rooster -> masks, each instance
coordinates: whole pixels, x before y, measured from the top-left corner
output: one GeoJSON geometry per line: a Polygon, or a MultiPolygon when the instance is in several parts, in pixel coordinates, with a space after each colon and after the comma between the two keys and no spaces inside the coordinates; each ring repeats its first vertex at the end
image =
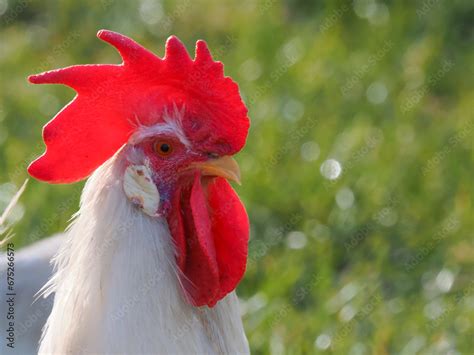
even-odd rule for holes
{"type": "Polygon", "coordinates": [[[53,261],[55,273],[41,291],[45,297],[54,293],[54,304],[41,338],[39,352],[46,354],[115,353],[132,354],[249,353],[248,344],[243,328],[235,288],[243,276],[246,265],[249,231],[249,221],[244,207],[228,181],[240,182],[239,168],[232,156],[244,147],[250,122],[236,83],[224,76],[222,63],[213,60],[205,41],[196,42],[195,59],[191,58],[183,44],[174,35],[167,40],[164,58],[160,58],[125,36],[111,31],[100,30],[97,37],[117,48],[123,60],[122,64],[78,65],[30,76],[29,81],[36,84],[64,84],[74,89],[78,95],[43,128],[46,152],[28,167],[29,174],[39,180],[51,183],[72,183],[88,178],[81,197],[80,206],[53,261]]]}

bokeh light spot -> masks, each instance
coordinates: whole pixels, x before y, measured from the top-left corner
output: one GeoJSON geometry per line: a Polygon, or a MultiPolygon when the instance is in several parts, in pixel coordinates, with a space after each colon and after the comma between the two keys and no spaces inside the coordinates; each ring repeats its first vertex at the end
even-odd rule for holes
{"type": "Polygon", "coordinates": [[[252,58],[244,62],[240,67],[239,73],[245,80],[249,81],[253,81],[259,78],[262,72],[262,68],[258,61],[252,58]]]}
{"type": "Polygon", "coordinates": [[[331,344],[331,338],[328,334],[322,333],[324,334],[319,335],[316,340],[315,343],[315,347],[317,347],[319,349],[324,350],[328,349],[331,344]]]}
{"type": "Polygon", "coordinates": [[[336,202],[339,207],[344,210],[349,208],[353,206],[354,200],[354,195],[351,189],[346,187],[344,187],[337,192],[336,197],[336,202]]]}
{"type": "Polygon", "coordinates": [[[299,231],[293,231],[288,234],[286,243],[289,248],[292,249],[300,249],[304,248],[307,242],[307,239],[305,234],[299,231]]]}
{"type": "Polygon", "coordinates": [[[373,82],[368,88],[366,94],[368,100],[373,104],[379,104],[383,103],[386,99],[388,95],[388,92],[386,87],[383,83],[379,82],[373,82]]]}
{"type": "Polygon", "coordinates": [[[303,143],[301,147],[301,155],[302,159],[309,162],[314,161],[318,159],[320,154],[320,149],[318,144],[317,143],[313,141],[308,141],[310,142],[303,143]]]}
{"type": "Polygon", "coordinates": [[[293,99],[289,99],[285,104],[283,108],[283,117],[288,120],[291,121],[296,121],[302,117],[304,113],[304,106],[300,101],[293,99]]]}
{"type": "Polygon", "coordinates": [[[454,275],[451,271],[447,269],[443,269],[437,276],[436,279],[436,285],[440,291],[444,293],[449,292],[453,284],[455,279],[454,275]]]}
{"type": "Polygon", "coordinates": [[[157,24],[161,20],[163,16],[163,10],[162,5],[160,1],[152,0],[143,0],[140,5],[139,9],[140,17],[146,24],[151,25],[157,24]]]}
{"type": "Polygon", "coordinates": [[[341,165],[337,160],[333,159],[329,159],[325,161],[321,164],[320,170],[321,174],[326,178],[330,180],[334,180],[338,178],[340,175],[342,171],[342,169],[341,165]]]}

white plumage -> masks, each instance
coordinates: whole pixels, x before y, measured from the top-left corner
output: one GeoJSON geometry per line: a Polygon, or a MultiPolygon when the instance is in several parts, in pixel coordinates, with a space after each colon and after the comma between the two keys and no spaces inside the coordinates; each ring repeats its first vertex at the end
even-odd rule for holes
{"type": "Polygon", "coordinates": [[[130,203],[124,195],[120,175],[120,152],[102,166],[89,178],[82,195],[80,209],[66,235],[66,239],[54,261],[56,273],[45,289],[45,296],[55,291],[54,307],[45,328],[39,352],[43,354],[116,353],[136,354],[249,353],[248,345],[242,326],[237,298],[234,291],[212,308],[192,306],[185,302],[178,280],[172,241],[165,219],[149,217],[130,203]]]}

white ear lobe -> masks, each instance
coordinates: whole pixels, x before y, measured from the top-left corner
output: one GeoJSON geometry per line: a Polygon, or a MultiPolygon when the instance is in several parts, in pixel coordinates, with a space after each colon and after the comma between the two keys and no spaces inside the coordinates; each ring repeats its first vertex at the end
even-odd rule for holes
{"type": "Polygon", "coordinates": [[[158,209],[160,205],[160,195],[158,190],[152,179],[152,175],[150,169],[144,165],[129,165],[125,171],[123,181],[123,185],[124,191],[129,200],[143,210],[144,213],[155,218],[158,214],[158,209]]]}

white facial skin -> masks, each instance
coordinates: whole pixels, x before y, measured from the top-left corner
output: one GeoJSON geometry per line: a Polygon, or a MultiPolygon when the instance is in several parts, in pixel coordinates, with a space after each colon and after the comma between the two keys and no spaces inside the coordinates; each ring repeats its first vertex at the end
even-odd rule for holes
{"type": "Polygon", "coordinates": [[[129,165],[124,172],[123,183],[124,191],[129,200],[138,207],[146,214],[152,217],[156,217],[160,206],[160,195],[158,190],[153,181],[152,173],[148,167],[144,165],[129,165]]]}

